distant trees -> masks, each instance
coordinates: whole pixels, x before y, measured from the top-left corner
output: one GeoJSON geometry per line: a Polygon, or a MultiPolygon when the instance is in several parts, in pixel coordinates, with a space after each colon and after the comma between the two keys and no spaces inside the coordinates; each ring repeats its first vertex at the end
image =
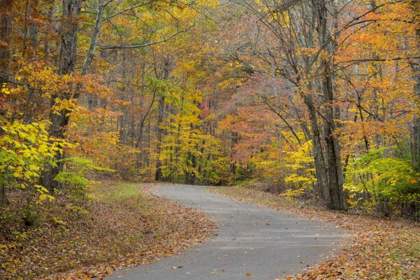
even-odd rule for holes
{"type": "MultiPolygon", "coordinates": [[[[282,128],[280,138],[286,140],[280,144],[279,168],[287,169],[281,158],[288,157],[286,146],[299,146],[291,149],[298,151],[305,141],[311,140],[315,181],[312,188],[315,199],[319,198],[330,209],[345,210],[348,203],[355,207],[349,196],[357,196],[349,186],[360,179],[346,175],[352,163],[368,151],[393,146],[383,157],[410,157],[415,159],[416,135],[416,125],[411,131],[411,125],[417,106],[411,102],[416,93],[410,85],[416,78],[415,63],[409,63],[415,61],[416,28],[414,3],[390,3],[379,1],[346,3],[338,1],[249,1],[234,0],[230,2],[240,7],[242,14],[235,19],[241,23],[231,28],[230,57],[231,63],[238,64],[243,71],[252,68],[254,77],[259,76],[257,83],[252,79],[232,99],[249,98],[253,94],[253,106],[263,106],[273,113],[272,118],[279,118],[278,122],[274,120],[270,124],[282,128]],[[404,147],[411,141],[407,137],[413,130],[412,153],[404,147]],[[409,34],[403,39],[399,36],[403,33],[409,34]],[[304,138],[298,137],[303,132],[304,138]]],[[[303,185],[291,179],[274,183],[290,189],[298,189],[303,185]]],[[[380,197],[369,190],[370,199],[376,195],[376,205],[386,204],[390,194],[380,197]]],[[[265,169],[266,161],[257,162],[253,170],[265,169]]],[[[264,148],[251,154],[254,159],[266,153],[264,148]]],[[[419,189],[412,179],[413,195],[418,197],[419,189]]],[[[245,110],[250,106],[239,103],[237,111],[245,110]]],[[[238,149],[245,139],[241,139],[234,145],[238,149]]],[[[269,134],[273,137],[279,133],[274,130],[269,134]]],[[[418,205],[417,199],[407,199],[414,203],[418,205]]],[[[255,132],[261,128],[256,125],[255,132]]]]}

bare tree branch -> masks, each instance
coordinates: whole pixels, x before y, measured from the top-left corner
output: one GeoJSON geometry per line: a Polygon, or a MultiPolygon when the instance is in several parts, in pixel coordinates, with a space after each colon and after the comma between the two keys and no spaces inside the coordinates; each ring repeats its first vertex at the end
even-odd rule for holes
{"type": "Polygon", "coordinates": [[[192,25],[183,30],[181,30],[164,39],[158,41],[142,44],[133,45],[119,46],[100,46],[101,49],[129,49],[142,48],[150,46],[155,45],[166,42],[170,40],[180,34],[183,33],[187,32],[188,30],[194,26],[195,25],[192,25]]]}

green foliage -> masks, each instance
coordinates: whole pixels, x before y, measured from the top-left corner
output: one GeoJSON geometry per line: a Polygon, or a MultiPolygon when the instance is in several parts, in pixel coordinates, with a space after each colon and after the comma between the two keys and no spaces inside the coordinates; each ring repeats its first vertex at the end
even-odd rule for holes
{"type": "Polygon", "coordinates": [[[98,185],[95,189],[95,194],[101,201],[110,202],[122,201],[125,199],[137,197],[144,198],[147,196],[140,189],[137,184],[127,183],[123,183],[119,184],[110,186],[106,185],[98,185]]]}
{"type": "Polygon", "coordinates": [[[90,186],[97,182],[87,179],[87,177],[90,172],[105,171],[113,171],[113,170],[97,166],[88,159],[81,158],[77,157],[71,157],[63,160],[66,166],[66,171],[60,172],[55,178],[55,180],[63,184],[69,191],[73,198],[77,199],[81,199],[86,197],[93,198],[89,193],[90,186]]]}
{"type": "Polygon", "coordinates": [[[42,218],[42,215],[36,212],[36,211],[33,206],[34,205],[28,204],[27,205],[22,214],[22,219],[25,225],[28,226],[39,226],[41,222],[42,218]]]}
{"type": "Polygon", "coordinates": [[[378,207],[385,203],[389,204],[391,207],[403,203],[407,203],[420,204],[420,186],[418,180],[420,174],[414,170],[408,160],[394,157],[392,153],[394,148],[383,149],[372,150],[368,153],[358,158],[351,164],[346,176],[346,182],[345,187],[354,195],[356,193],[365,193],[368,199],[364,199],[367,206],[373,206],[378,207]]]}

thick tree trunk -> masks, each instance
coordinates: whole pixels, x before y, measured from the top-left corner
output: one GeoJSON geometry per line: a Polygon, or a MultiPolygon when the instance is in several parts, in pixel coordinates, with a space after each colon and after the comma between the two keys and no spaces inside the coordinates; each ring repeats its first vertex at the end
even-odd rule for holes
{"type": "MultiPolygon", "coordinates": [[[[75,70],[77,41],[78,21],[78,16],[80,13],[82,0],[63,0],[62,14],[61,39],[61,44],[59,60],[59,74],[64,75],[72,74],[75,70]]],[[[62,139],[64,138],[64,132],[69,122],[68,110],[62,110],[59,112],[54,113],[53,110],[50,114],[51,127],[50,128],[50,136],[62,139]]],[[[55,159],[59,162],[57,166],[50,166],[49,170],[44,173],[42,184],[51,192],[58,187],[58,182],[54,180],[54,179],[63,168],[63,162],[59,161],[63,159],[63,155],[59,153],[55,159]]],[[[55,99],[69,99],[72,93],[68,92],[61,92],[51,98],[51,108],[58,105],[55,99]]]]}
{"type": "Polygon", "coordinates": [[[308,108],[311,124],[312,137],[314,158],[316,174],[317,181],[315,185],[315,189],[314,191],[316,198],[320,196],[324,202],[328,203],[330,200],[330,194],[328,186],[327,173],[321,139],[321,135],[320,130],[318,124],[318,119],[316,110],[310,95],[306,95],[305,102],[308,108]]]}
{"type": "Polygon", "coordinates": [[[343,175],[339,144],[334,134],[335,128],[333,101],[332,77],[332,73],[330,73],[328,63],[325,63],[323,82],[324,96],[326,106],[325,113],[325,127],[326,157],[328,182],[330,194],[329,208],[337,210],[344,210],[347,208],[343,190],[344,179],[343,175]]]}
{"type": "Polygon", "coordinates": [[[332,57],[334,53],[334,40],[331,40],[331,31],[329,26],[328,17],[330,13],[325,0],[314,0],[314,11],[317,17],[317,29],[319,41],[325,53],[321,58],[320,69],[320,73],[322,81],[322,91],[324,98],[323,102],[325,107],[324,126],[325,148],[327,176],[327,181],[329,193],[329,199],[326,190],[324,199],[328,208],[336,210],[345,210],[347,207],[343,189],[344,179],[340,153],[340,147],[337,139],[334,134],[336,126],[334,116],[334,97],[333,84],[332,57]]]}

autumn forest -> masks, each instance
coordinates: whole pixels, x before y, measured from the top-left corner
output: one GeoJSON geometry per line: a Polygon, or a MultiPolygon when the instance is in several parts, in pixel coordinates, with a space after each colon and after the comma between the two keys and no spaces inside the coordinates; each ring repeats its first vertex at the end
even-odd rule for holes
{"type": "Polygon", "coordinates": [[[386,218],[395,217],[415,223],[420,217],[420,0],[360,0],[82,0],[0,0],[0,210],[0,223],[13,224],[23,216],[26,226],[36,224],[48,204],[66,205],[80,212],[87,200],[96,200],[95,189],[102,180],[118,180],[149,183],[162,182],[214,186],[239,186],[259,189],[293,201],[331,210],[350,211],[386,218]]]}

